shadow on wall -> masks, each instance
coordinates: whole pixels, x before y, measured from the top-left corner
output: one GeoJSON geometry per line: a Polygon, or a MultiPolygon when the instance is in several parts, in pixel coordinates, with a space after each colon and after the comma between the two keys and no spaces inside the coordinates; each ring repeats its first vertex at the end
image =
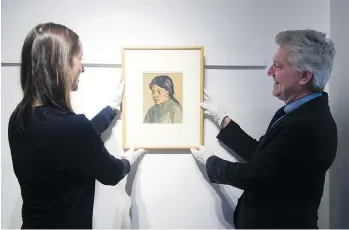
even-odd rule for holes
{"type": "Polygon", "coordinates": [[[22,200],[22,196],[21,198],[20,194],[16,200],[16,203],[14,207],[13,212],[11,216],[10,223],[8,227],[10,229],[20,229],[22,225],[22,221],[21,214],[23,201],[22,200]]]}
{"type": "Polygon", "coordinates": [[[105,142],[111,137],[112,131],[116,124],[119,119],[120,121],[121,115],[121,113],[120,113],[118,114],[117,114],[113,120],[110,125],[101,135],[101,140],[102,138],[103,142],[105,142]]]}
{"type": "MultiPolygon", "coordinates": [[[[196,160],[195,159],[197,166],[203,175],[204,179],[211,185],[213,189],[219,197],[221,201],[216,203],[215,207],[218,218],[219,216],[219,221],[225,229],[234,229],[233,215],[236,205],[226,192],[222,186],[209,182],[205,166],[196,160]]],[[[136,177],[140,162],[141,162],[144,155],[140,158],[136,160],[127,178],[125,189],[126,193],[131,197],[132,202],[132,206],[130,211],[130,215],[132,222],[132,229],[136,229],[140,228],[139,218],[139,214],[138,210],[145,210],[144,203],[140,202],[136,202],[134,196],[132,196],[132,191],[134,188],[134,182],[136,177]]],[[[172,150],[153,150],[151,154],[158,154],[171,151],[172,150]]],[[[149,222],[142,222],[142,228],[150,228],[149,222]]],[[[146,213],[142,213],[142,220],[148,220],[146,213]]]]}
{"type": "MultiPolygon", "coordinates": [[[[142,155],[142,156],[138,158],[136,162],[133,164],[127,177],[126,185],[125,187],[125,191],[130,198],[131,196],[131,206],[129,211],[129,215],[131,220],[131,226],[129,226],[133,229],[138,229],[140,228],[139,217],[139,210],[146,210],[143,202],[139,202],[139,198],[137,203],[135,197],[136,196],[132,196],[132,191],[134,187],[134,183],[140,163],[145,155],[142,155]]],[[[143,213],[142,214],[142,220],[148,221],[147,213],[145,212],[143,213]]],[[[143,228],[150,228],[150,223],[148,222],[142,223],[143,228]]]]}
{"type": "MultiPolygon", "coordinates": [[[[220,198],[222,202],[220,207],[216,207],[218,212],[219,208],[220,208],[223,214],[224,220],[220,220],[220,221],[226,229],[227,228],[235,228],[233,218],[234,213],[236,206],[236,204],[226,192],[222,185],[217,184],[213,183],[210,182],[207,174],[206,167],[196,160],[196,162],[206,181],[209,183],[220,198]]],[[[219,140],[219,143],[223,149],[224,149],[239,162],[244,162],[246,161],[234,151],[227,146],[221,142],[219,140]]],[[[208,120],[212,123],[220,130],[221,128],[214,119],[210,116],[206,114],[204,114],[204,119],[208,120]]],[[[216,216],[220,217],[220,214],[216,216]]],[[[237,196],[236,199],[234,200],[237,200],[237,196]]]]}
{"type": "Polygon", "coordinates": [[[233,229],[235,228],[233,220],[233,216],[236,206],[236,205],[230,198],[219,184],[214,184],[210,182],[207,174],[205,165],[204,165],[195,159],[197,165],[199,169],[203,175],[204,179],[211,185],[213,189],[221,199],[221,206],[217,205],[216,206],[217,217],[221,217],[220,213],[223,213],[223,218],[225,219],[220,218],[220,221],[222,225],[223,225],[225,229],[233,229]]]}
{"type": "MultiPolygon", "coordinates": [[[[136,160],[130,169],[129,173],[126,177],[125,191],[130,200],[127,208],[126,206],[121,218],[115,218],[115,223],[114,221],[113,228],[131,229],[129,228],[135,229],[140,228],[138,211],[139,209],[146,210],[143,203],[137,202],[136,203],[135,198],[136,197],[132,196],[132,191],[134,186],[134,182],[137,174],[138,167],[144,156],[144,155],[136,160]]],[[[119,113],[114,119],[109,127],[103,133],[101,137],[105,143],[111,136],[113,129],[117,122],[121,117],[119,113]]],[[[149,228],[151,224],[147,223],[142,223],[142,226],[145,226],[145,228],[149,228]]],[[[142,219],[147,221],[146,213],[142,213],[142,219]]]]}

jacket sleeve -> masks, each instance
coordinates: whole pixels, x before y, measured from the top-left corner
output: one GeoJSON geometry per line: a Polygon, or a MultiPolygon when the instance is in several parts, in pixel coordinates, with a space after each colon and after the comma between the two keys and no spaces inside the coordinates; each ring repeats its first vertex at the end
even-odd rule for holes
{"type": "Polygon", "coordinates": [[[215,183],[232,185],[233,186],[243,190],[248,189],[261,188],[264,186],[274,186],[287,182],[289,178],[295,178],[295,173],[301,172],[301,163],[298,162],[297,171],[294,170],[294,158],[297,159],[296,152],[298,154],[307,148],[306,138],[303,138],[301,132],[293,130],[289,131],[282,131],[260,152],[259,152],[247,163],[230,162],[222,159],[216,156],[209,157],[206,164],[206,168],[208,176],[211,182],[215,183]]]}
{"type": "Polygon", "coordinates": [[[242,130],[238,124],[231,120],[228,125],[224,128],[218,133],[217,138],[219,140],[233,150],[242,157],[245,161],[249,161],[256,147],[257,147],[258,141],[254,139],[242,130]]]}
{"type": "Polygon", "coordinates": [[[95,129],[87,118],[83,115],[79,115],[70,121],[70,130],[67,135],[67,145],[70,150],[66,157],[66,161],[69,166],[69,169],[94,178],[105,185],[115,185],[126,176],[130,169],[130,164],[127,160],[116,158],[108,152],[95,129]]]}
{"type": "Polygon", "coordinates": [[[99,134],[100,135],[108,128],[115,117],[117,115],[119,111],[114,111],[110,106],[106,106],[108,107],[103,108],[99,113],[92,118],[90,122],[92,123],[96,130],[99,134]]]}

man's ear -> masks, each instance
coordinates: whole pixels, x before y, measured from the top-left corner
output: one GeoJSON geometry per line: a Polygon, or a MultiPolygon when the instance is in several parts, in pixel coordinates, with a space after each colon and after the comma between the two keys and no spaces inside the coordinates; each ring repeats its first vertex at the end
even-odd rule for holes
{"type": "Polygon", "coordinates": [[[303,71],[301,74],[300,84],[302,85],[306,85],[311,81],[313,77],[313,73],[309,71],[303,71]]]}

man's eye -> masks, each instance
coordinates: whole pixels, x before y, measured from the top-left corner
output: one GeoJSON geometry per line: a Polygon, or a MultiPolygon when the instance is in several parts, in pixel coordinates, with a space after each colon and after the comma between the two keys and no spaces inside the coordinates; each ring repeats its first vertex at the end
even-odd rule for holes
{"type": "Polygon", "coordinates": [[[277,68],[281,68],[281,65],[274,63],[274,67],[277,68]]]}

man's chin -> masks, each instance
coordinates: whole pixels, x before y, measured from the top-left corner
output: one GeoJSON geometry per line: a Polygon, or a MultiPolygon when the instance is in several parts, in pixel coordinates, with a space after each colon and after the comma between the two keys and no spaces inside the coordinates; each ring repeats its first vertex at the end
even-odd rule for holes
{"type": "Polygon", "coordinates": [[[279,97],[280,95],[280,93],[274,90],[273,89],[272,94],[274,97],[279,97]]]}

